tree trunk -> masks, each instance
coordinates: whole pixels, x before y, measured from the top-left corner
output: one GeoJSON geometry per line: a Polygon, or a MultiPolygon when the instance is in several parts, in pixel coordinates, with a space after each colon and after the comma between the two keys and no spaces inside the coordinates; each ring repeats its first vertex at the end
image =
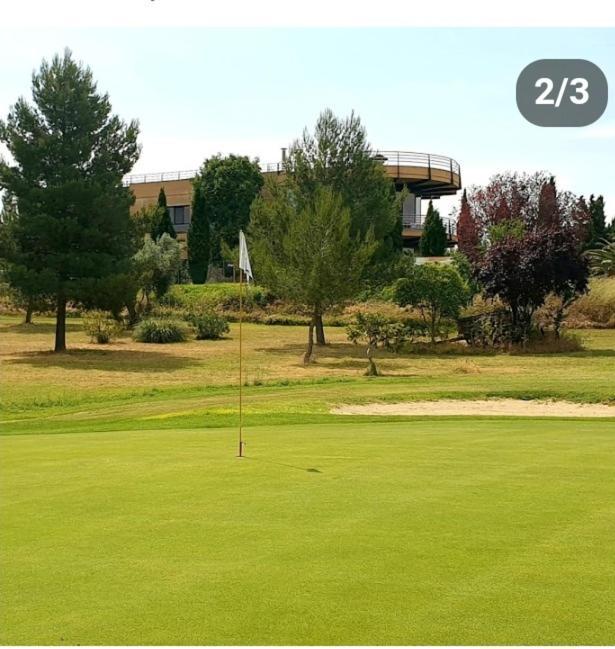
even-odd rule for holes
{"type": "Polygon", "coordinates": [[[369,365],[366,373],[367,376],[378,376],[379,374],[377,367],[372,357],[373,353],[373,347],[370,342],[367,347],[367,351],[366,353],[369,365]]]}
{"type": "Polygon", "coordinates": [[[306,351],[304,355],[303,363],[306,365],[313,361],[313,357],[314,333],[315,319],[315,315],[310,322],[309,326],[308,335],[308,342],[306,351]]]}
{"type": "Polygon", "coordinates": [[[321,346],[326,344],[322,314],[314,314],[314,321],[316,332],[316,341],[317,345],[321,346]]]}
{"type": "Polygon", "coordinates": [[[432,314],[431,319],[430,327],[430,331],[431,343],[434,344],[436,343],[436,318],[435,314],[432,314]]]}
{"type": "Polygon", "coordinates": [[[33,300],[29,300],[26,309],[24,324],[32,324],[32,318],[34,309],[33,308],[33,300]]]}
{"type": "Polygon", "coordinates": [[[66,297],[60,293],[57,297],[56,324],[55,341],[55,345],[54,352],[62,352],[66,350],[66,297]]]}

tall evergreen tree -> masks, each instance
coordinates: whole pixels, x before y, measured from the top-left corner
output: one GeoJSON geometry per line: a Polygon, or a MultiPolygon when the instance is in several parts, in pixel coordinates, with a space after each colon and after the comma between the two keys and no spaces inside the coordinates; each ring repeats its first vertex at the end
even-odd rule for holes
{"type": "Polygon", "coordinates": [[[461,205],[457,222],[457,227],[458,249],[462,253],[469,259],[474,259],[478,254],[480,245],[479,230],[476,222],[474,218],[467,199],[467,193],[464,188],[461,201],[461,205]]]}
{"type": "Polygon", "coordinates": [[[548,181],[543,184],[539,195],[538,212],[537,216],[538,220],[537,226],[549,229],[557,226],[560,220],[559,211],[559,207],[555,179],[552,175],[548,181]]]}
{"type": "Polygon", "coordinates": [[[446,253],[447,239],[447,233],[438,210],[433,207],[433,201],[430,200],[421,238],[419,245],[421,256],[442,256],[446,253]]]}
{"type": "Polygon", "coordinates": [[[166,194],[163,187],[161,187],[159,193],[157,204],[159,213],[159,217],[155,223],[152,232],[152,238],[155,242],[165,233],[169,234],[172,238],[176,238],[176,232],[170,216],[167,204],[166,194]]]}
{"type": "Polygon", "coordinates": [[[192,218],[187,237],[188,260],[190,276],[194,284],[202,284],[206,283],[210,256],[210,248],[211,242],[210,233],[210,229],[203,190],[201,184],[197,178],[194,184],[192,204],[192,218]]]}
{"type": "Polygon", "coordinates": [[[609,233],[609,229],[606,223],[605,204],[602,194],[596,198],[591,194],[589,202],[589,207],[590,219],[588,241],[586,245],[586,249],[593,249],[601,246],[609,233]]]}
{"type": "Polygon", "coordinates": [[[134,246],[129,210],[134,198],[129,188],[123,186],[122,178],[134,166],[139,154],[137,122],[125,123],[112,113],[108,95],[99,92],[90,69],[74,61],[70,51],[66,50],[63,56],[55,56],[51,62],[44,61],[32,78],[33,105],[21,97],[11,108],[6,121],[0,121],[0,141],[5,144],[12,157],[12,162],[0,161],[0,187],[16,198],[18,217],[12,226],[13,251],[9,251],[7,275],[11,284],[27,293],[53,297],[56,313],[55,352],[66,349],[65,330],[66,307],[68,302],[109,308],[123,277],[128,276],[134,246]]]}

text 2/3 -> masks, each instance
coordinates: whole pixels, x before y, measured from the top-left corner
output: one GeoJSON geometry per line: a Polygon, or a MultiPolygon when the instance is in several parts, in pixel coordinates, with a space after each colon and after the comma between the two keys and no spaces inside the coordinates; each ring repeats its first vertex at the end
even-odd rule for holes
{"type": "Polygon", "coordinates": [[[587,79],[583,78],[574,78],[571,80],[567,77],[563,77],[556,95],[553,91],[555,86],[553,80],[547,77],[541,77],[535,83],[535,87],[540,88],[544,88],[543,92],[536,98],[535,103],[538,105],[553,105],[557,108],[559,108],[568,87],[572,93],[565,96],[572,102],[577,105],[581,105],[589,102],[589,83],[587,79]]]}

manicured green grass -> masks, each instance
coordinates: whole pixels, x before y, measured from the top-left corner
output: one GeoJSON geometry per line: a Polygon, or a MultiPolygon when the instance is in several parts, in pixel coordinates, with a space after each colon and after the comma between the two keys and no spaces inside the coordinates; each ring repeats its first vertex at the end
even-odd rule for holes
{"type": "Polygon", "coordinates": [[[89,344],[77,319],[70,322],[68,354],[50,354],[51,323],[21,326],[16,318],[1,318],[3,415],[0,424],[0,642],[18,644],[392,644],[609,644],[615,642],[615,555],[615,419],[431,418],[333,416],[329,410],[340,403],[482,397],[564,398],[582,402],[615,402],[615,331],[583,331],[588,351],[553,355],[380,355],[379,364],[387,376],[363,378],[364,350],[346,343],[342,330],[328,329],[333,344],[317,351],[318,363],[305,369],[300,361],[305,329],[250,325],[244,329],[248,386],[244,389],[247,459],[237,459],[236,327],[227,340],[190,342],[158,347],[124,339],[107,347],[89,344]]]}
{"type": "Polygon", "coordinates": [[[221,428],[6,436],[1,441],[2,497],[0,642],[22,644],[336,644],[486,644],[610,644],[615,638],[615,560],[612,550],[615,526],[615,424],[611,421],[467,420],[354,422],[343,418],[318,425],[255,426],[247,430],[247,459],[235,459],[235,429],[221,428]]]}

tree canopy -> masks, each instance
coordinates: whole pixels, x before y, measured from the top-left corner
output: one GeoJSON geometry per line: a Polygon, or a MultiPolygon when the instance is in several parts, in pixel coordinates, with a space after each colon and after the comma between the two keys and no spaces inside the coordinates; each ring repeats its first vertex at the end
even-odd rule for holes
{"type": "Polygon", "coordinates": [[[467,304],[470,294],[466,284],[453,266],[437,263],[428,263],[414,266],[409,276],[399,279],[394,286],[394,299],[401,306],[411,306],[418,309],[424,322],[429,330],[432,344],[441,332],[441,326],[444,318],[456,318],[461,308],[467,304]]]}
{"type": "Polygon", "coordinates": [[[402,225],[393,183],[387,176],[368,141],[366,131],[359,117],[353,113],[343,119],[336,116],[330,109],[325,109],[318,118],[312,135],[306,128],[301,138],[295,141],[290,148],[285,170],[287,175],[294,185],[297,198],[301,203],[308,203],[314,200],[315,193],[319,187],[327,187],[340,196],[343,203],[350,211],[351,233],[364,237],[371,231],[376,244],[370,266],[375,271],[378,264],[391,262],[402,249],[401,231],[402,225]]]}
{"type": "Polygon", "coordinates": [[[44,61],[32,78],[32,104],[20,97],[11,108],[6,120],[0,122],[0,141],[6,146],[13,160],[0,162],[0,187],[15,198],[17,215],[10,227],[14,246],[7,259],[9,283],[32,295],[42,295],[52,297],[57,309],[55,351],[65,350],[65,318],[67,301],[109,308],[108,300],[114,296],[109,286],[128,273],[134,242],[129,212],[134,196],[122,182],[123,176],[133,168],[139,154],[137,121],[126,123],[113,114],[108,95],[98,91],[90,69],[74,60],[70,51],[66,50],[63,56],[55,56],[50,62],[44,61]]]}
{"type": "Polygon", "coordinates": [[[259,279],[276,294],[308,309],[312,314],[305,360],[309,361],[312,355],[313,333],[317,318],[332,306],[353,295],[357,291],[362,273],[374,250],[371,234],[365,237],[352,233],[350,209],[344,205],[343,198],[327,187],[316,188],[312,201],[299,201],[287,183],[279,183],[274,180],[268,182],[264,194],[254,202],[249,232],[255,268],[258,268],[259,279]]]}
{"type": "Polygon", "coordinates": [[[590,215],[584,199],[569,192],[559,192],[553,177],[543,173],[529,174],[508,174],[495,175],[485,187],[471,188],[465,199],[465,232],[474,234],[460,238],[460,249],[468,258],[473,266],[474,276],[489,297],[498,297],[509,307],[513,328],[513,338],[517,341],[523,340],[528,336],[533,314],[549,293],[554,293],[566,304],[586,289],[588,271],[587,262],[582,253],[589,229],[590,215]]]}
{"type": "Polygon", "coordinates": [[[257,160],[251,160],[245,156],[230,155],[225,157],[217,155],[204,161],[194,182],[195,186],[199,186],[202,192],[204,209],[204,218],[209,223],[210,233],[210,258],[213,263],[221,264],[223,260],[221,249],[222,241],[226,242],[231,248],[238,245],[238,234],[240,229],[246,229],[250,219],[250,210],[252,203],[262,189],[264,180],[257,160]]]}

